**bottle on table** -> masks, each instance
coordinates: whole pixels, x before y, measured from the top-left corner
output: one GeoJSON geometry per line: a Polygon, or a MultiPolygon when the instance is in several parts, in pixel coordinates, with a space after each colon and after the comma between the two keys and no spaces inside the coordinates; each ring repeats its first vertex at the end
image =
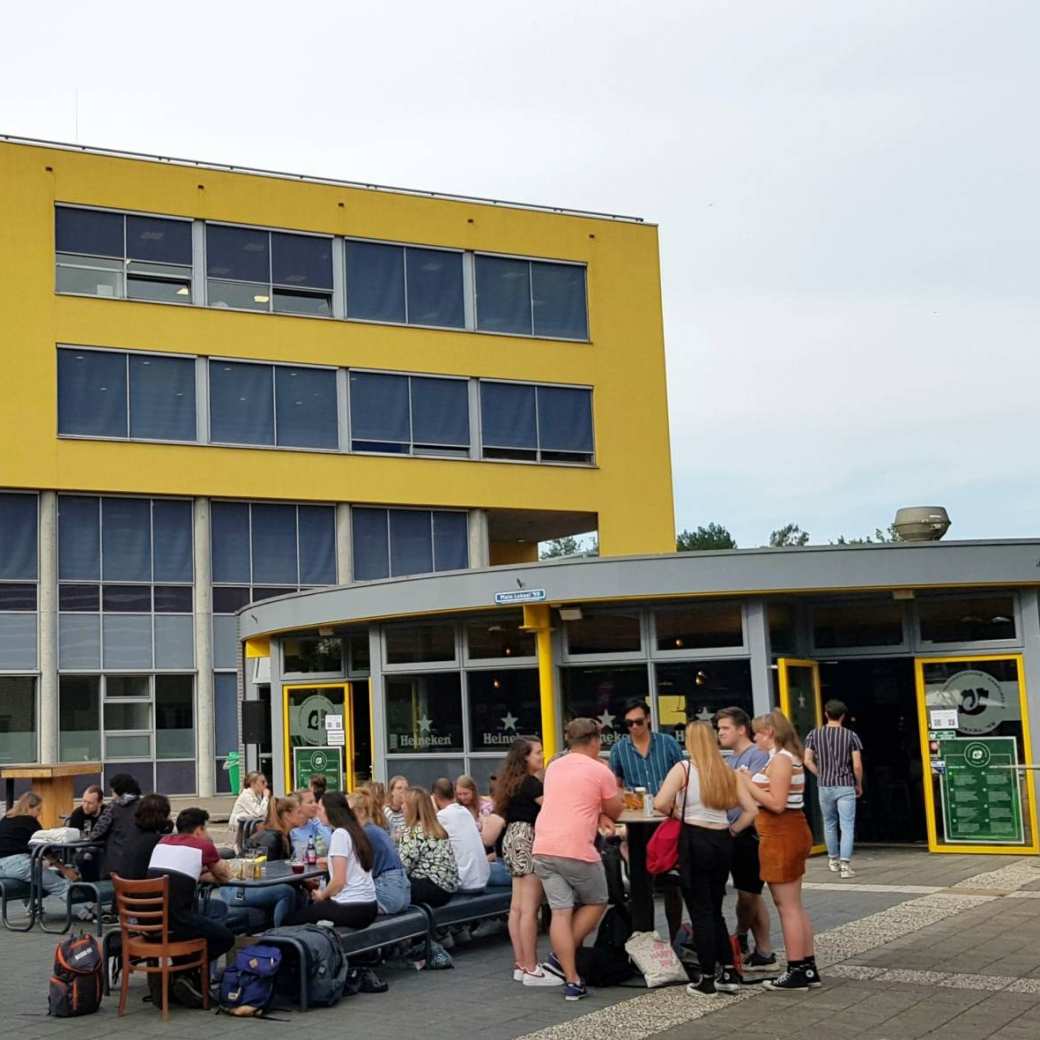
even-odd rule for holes
{"type": "Polygon", "coordinates": [[[313,835],[308,838],[305,856],[305,862],[308,867],[314,867],[317,863],[317,853],[315,841],[313,835]]]}

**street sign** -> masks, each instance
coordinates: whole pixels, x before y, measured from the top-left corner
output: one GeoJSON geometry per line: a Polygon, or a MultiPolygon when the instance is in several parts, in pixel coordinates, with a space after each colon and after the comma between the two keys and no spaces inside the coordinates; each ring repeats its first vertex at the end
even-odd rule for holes
{"type": "Polygon", "coordinates": [[[1018,765],[1017,745],[1014,737],[947,737],[940,734],[938,758],[944,767],[938,774],[943,814],[944,840],[949,843],[1006,844],[1024,844],[1024,824],[1017,771],[1013,767],[1018,765]]]}
{"type": "Polygon", "coordinates": [[[308,787],[312,776],[319,775],[324,776],[329,790],[336,791],[343,791],[343,751],[337,747],[294,747],[293,752],[293,765],[294,785],[296,789],[304,789],[308,787]]]}
{"type": "Polygon", "coordinates": [[[498,605],[510,605],[543,602],[547,599],[547,593],[545,589],[521,589],[495,593],[494,602],[498,605]]]}

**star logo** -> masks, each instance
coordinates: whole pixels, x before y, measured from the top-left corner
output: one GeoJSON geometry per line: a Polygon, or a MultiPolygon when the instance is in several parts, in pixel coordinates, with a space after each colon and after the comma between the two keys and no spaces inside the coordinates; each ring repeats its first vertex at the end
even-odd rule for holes
{"type": "Polygon", "coordinates": [[[705,705],[701,707],[700,711],[696,714],[696,718],[701,721],[712,721],[713,717],[713,713],[709,711],[705,705]]]}
{"type": "Polygon", "coordinates": [[[503,730],[516,732],[518,719],[517,717],[513,716],[511,712],[507,712],[507,716],[501,717],[501,722],[503,730]]]}
{"type": "Polygon", "coordinates": [[[418,720],[419,729],[421,733],[431,733],[432,721],[425,715],[418,720]]]}
{"type": "Polygon", "coordinates": [[[612,729],[614,721],[616,716],[605,710],[602,714],[596,717],[600,724],[603,730],[612,729]]]}

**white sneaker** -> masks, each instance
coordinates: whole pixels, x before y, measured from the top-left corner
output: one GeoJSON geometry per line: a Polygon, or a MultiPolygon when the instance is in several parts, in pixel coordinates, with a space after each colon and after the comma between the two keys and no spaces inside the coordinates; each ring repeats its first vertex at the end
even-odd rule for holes
{"type": "Polygon", "coordinates": [[[835,858],[828,858],[828,867],[829,871],[837,873],[839,870],[839,860],[835,858]]]}
{"type": "Polygon", "coordinates": [[[564,980],[548,972],[543,971],[540,967],[531,972],[523,969],[523,985],[531,987],[552,987],[564,985],[564,980]]]}
{"type": "Polygon", "coordinates": [[[523,969],[515,965],[513,971],[512,977],[514,982],[523,982],[524,977],[524,973],[523,969]]]}
{"type": "Polygon", "coordinates": [[[852,869],[850,863],[847,861],[840,861],[840,879],[849,879],[853,878],[857,875],[852,869]]]}

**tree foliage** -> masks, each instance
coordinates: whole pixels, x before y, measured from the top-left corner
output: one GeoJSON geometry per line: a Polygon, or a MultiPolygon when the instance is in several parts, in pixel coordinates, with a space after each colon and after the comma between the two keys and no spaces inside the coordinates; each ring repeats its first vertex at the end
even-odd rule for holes
{"type": "Polygon", "coordinates": [[[736,549],[737,544],[730,533],[723,525],[712,522],[704,526],[699,526],[694,530],[684,530],[677,535],[676,551],[683,552],[705,550],[736,549]]]}
{"type": "Polygon", "coordinates": [[[887,544],[897,542],[901,540],[893,524],[885,530],[875,528],[874,534],[859,538],[847,538],[843,535],[832,541],[831,544],[836,545],[881,544],[887,544]]]}
{"type": "Polygon", "coordinates": [[[808,544],[810,537],[809,532],[802,530],[798,524],[789,523],[771,533],[769,540],[769,547],[800,547],[808,544]]]}
{"type": "Polygon", "coordinates": [[[541,543],[539,555],[540,559],[544,560],[575,556],[598,556],[598,536],[594,534],[589,536],[566,536],[541,543]]]}

